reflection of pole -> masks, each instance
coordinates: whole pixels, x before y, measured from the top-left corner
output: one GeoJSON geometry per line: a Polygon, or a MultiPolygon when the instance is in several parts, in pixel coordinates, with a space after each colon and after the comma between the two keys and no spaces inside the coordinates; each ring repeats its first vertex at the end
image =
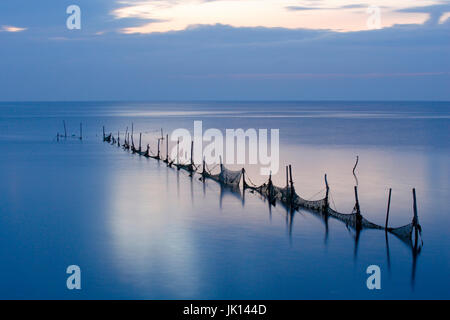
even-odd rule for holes
{"type": "Polygon", "coordinates": [[[391,198],[392,188],[390,188],[389,191],[388,202],[386,218],[385,227],[386,232],[388,228],[388,222],[389,218],[390,208],[391,198]]]}
{"type": "Polygon", "coordinates": [[[389,236],[388,232],[385,232],[386,249],[387,257],[387,262],[389,273],[391,270],[391,265],[390,256],[389,243],[388,236],[389,236]]]}

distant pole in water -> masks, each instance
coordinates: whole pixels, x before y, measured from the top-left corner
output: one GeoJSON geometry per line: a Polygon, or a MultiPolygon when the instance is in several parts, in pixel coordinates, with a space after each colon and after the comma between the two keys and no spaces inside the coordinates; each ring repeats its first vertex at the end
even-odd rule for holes
{"type": "Polygon", "coordinates": [[[292,174],[292,167],[293,166],[289,165],[290,184],[290,195],[291,205],[293,204],[294,192],[294,186],[292,174]]]}
{"type": "Polygon", "coordinates": [[[161,139],[162,138],[158,139],[158,146],[157,157],[159,161],[160,158],[160,143],[161,139]]]}
{"type": "Polygon", "coordinates": [[[385,230],[387,231],[388,227],[389,216],[390,210],[391,196],[392,192],[392,188],[390,188],[389,191],[388,201],[387,210],[385,226],[385,230]]]}
{"type": "Polygon", "coordinates": [[[82,132],[82,123],[80,123],[80,135],[79,139],[82,140],[82,135],[83,137],[82,132]]]}
{"type": "Polygon", "coordinates": [[[358,217],[361,216],[359,203],[358,194],[357,186],[354,187],[355,197],[355,205],[356,213],[358,217]]]}
{"type": "Polygon", "coordinates": [[[359,160],[359,156],[356,157],[356,162],[353,168],[353,174],[355,174],[355,171],[357,167],[359,160]]]}
{"type": "Polygon", "coordinates": [[[103,137],[104,141],[106,137],[105,134],[105,128],[103,125],[103,137]]]}
{"type": "Polygon", "coordinates": [[[166,160],[168,164],[169,161],[169,144],[168,133],[166,136],[166,160]]]}
{"type": "Polygon", "coordinates": [[[65,120],[63,120],[64,131],[65,133],[64,137],[67,138],[67,133],[65,120]]]}
{"type": "Polygon", "coordinates": [[[416,191],[414,187],[412,191],[413,193],[413,206],[414,216],[413,220],[414,238],[414,246],[413,248],[415,252],[417,249],[419,234],[420,227],[418,223],[417,203],[416,198],[416,191]]]}
{"type": "Polygon", "coordinates": [[[179,139],[178,137],[177,144],[177,163],[179,166],[179,139]]]}
{"type": "Polygon", "coordinates": [[[416,226],[418,222],[417,206],[416,195],[416,191],[414,187],[412,191],[413,193],[413,208],[414,214],[413,221],[413,225],[416,226]]]}
{"type": "Polygon", "coordinates": [[[193,159],[194,151],[194,141],[191,141],[191,159],[190,161],[192,162],[190,162],[192,166],[194,163],[193,159]]]}
{"type": "Polygon", "coordinates": [[[329,205],[329,187],[327,179],[327,175],[326,173],[324,177],[326,187],[326,191],[325,204],[325,209],[324,207],[325,211],[328,207],[329,205]]]}
{"type": "Polygon", "coordinates": [[[139,152],[143,151],[141,149],[141,143],[142,133],[140,133],[139,144],[139,152]]]}
{"type": "Polygon", "coordinates": [[[355,171],[359,162],[359,156],[356,157],[356,162],[353,168],[353,174],[355,179],[356,185],[357,187],[359,184],[358,179],[356,175],[356,172],[355,171]]]}

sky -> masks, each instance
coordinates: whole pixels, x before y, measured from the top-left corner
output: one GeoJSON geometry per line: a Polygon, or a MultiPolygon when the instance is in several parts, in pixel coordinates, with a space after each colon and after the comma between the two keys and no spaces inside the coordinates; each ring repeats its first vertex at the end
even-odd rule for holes
{"type": "Polygon", "coordinates": [[[0,101],[72,100],[450,100],[450,1],[434,0],[154,0],[42,0],[38,1],[2,0],[0,4],[0,101]],[[79,5],[81,12],[81,29],[69,30],[65,24],[69,16],[65,11],[69,5],[79,5]]]}

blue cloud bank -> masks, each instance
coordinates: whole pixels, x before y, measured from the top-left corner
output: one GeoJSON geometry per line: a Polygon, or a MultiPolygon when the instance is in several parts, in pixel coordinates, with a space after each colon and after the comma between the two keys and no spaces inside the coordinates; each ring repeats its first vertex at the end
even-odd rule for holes
{"type": "Polygon", "coordinates": [[[104,30],[115,30],[124,21],[112,21],[108,14],[108,1],[99,1],[93,11],[84,10],[82,30],[65,30],[65,17],[58,13],[65,11],[66,2],[56,8],[47,1],[40,2],[48,11],[44,17],[19,9],[21,0],[17,0],[13,8],[8,0],[1,5],[0,24],[28,27],[24,32],[0,32],[0,101],[17,100],[329,100],[450,100],[450,23],[415,25],[398,25],[384,29],[342,33],[324,30],[268,28],[236,28],[224,25],[195,26],[183,31],[144,35],[125,35],[112,31],[100,34],[94,33],[104,30]]]}

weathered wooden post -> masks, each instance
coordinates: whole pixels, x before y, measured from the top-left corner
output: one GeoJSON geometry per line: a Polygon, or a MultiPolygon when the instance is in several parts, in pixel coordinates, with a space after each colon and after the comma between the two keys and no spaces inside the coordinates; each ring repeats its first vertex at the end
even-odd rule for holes
{"type": "Polygon", "coordinates": [[[193,159],[194,153],[194,141],[191,141],[191,151],[190,162],[193,167],[194,164],[194,157],[193,159]]]}
{"type": "Polygon", "coordinates": [[[245,201],[245,192],[246,188],[245,173],[245,168],[242,168],[242,173],[243,189],[243,205],[245,201]]]}
{"type": "Polygon", "coordinates": [[[268,192],[269,190],[268,194],[269,202],[271,205],[273,202],[273,194],[272,189],[273,189],[272,185],[273,187],[272,178],[272,171],[270,171],[269,179],[268,184],[268,192]]]}
{"type": "Polygon", "coordinates": [[[177,144],[177,164],[178,166],[180,162],[179,161],[179,142],[180,142],[178,137],[177,144]]]}
{"type": "Polygon", "coordinates": [[[416,226],[418,222],[417,206],[416,195],[416,191],[414,187],[412,191],[413,193],[413,210],[414,214],[413,221],[413,226],[416,226]]]}
{"type": "Polygon", "coordinates": [[[168,133],[166,136],[166,161],[168,164],[169,160],[169,144],[168,133]]]}
{"type": "Polygon", "coordinates": [[[291,206],[293,206],[294,196],[294,186],[292,174],[292,167],[293,166],[289,165],[290,184],[290,198],[291,206]]]}
{"type": "Polygon", "coordinates": [[[356,214],[358,217],[358,219],[361,215],[359,201],[358,197],[358,193],[357,186],[354,187],[355,197],[355,204],[356,214]]]}
{"type": "Polygon", "coordinates": [[[324,177],[326,188],[326,194],[325,201],[325,205],[323,209],[323,211],[327,211],[329,206],[329,187],[327,179],[327,175],[326,173],[324,177]]]}
{"type": "Polygon", "coordinates": [[[391,198],[392,188],[390,188],[389,191],[388,201],[387,210],[385,226],[385,230],[387,231],[388,227],[388,225],[390,209],[391,198]]]}
{"type": "Polygon", "coordinates": [[[139,151],[137,152],[141,153],[142,149],[141,148],[141,143],[142,133],[140,133],[139,142],[139,151]]]}
{"type": "Polygon", "coordinates": [[[205,178],[206,172],[206,164],[205,157],[203,157],[203,161],[202,162],[203,168],[202,172],[203,182],[205,181],[204,176],[205,178]]]}
{"type": "Polygon", "coordinates": [[[417,254],[419,231],[420,227],[418,223],[417,203],[416,198],[416,191],[414,187],[412,191],[413,193],[413,207],[414,215],[413,222],[414,236],[414,245],[413,249],[414,255],[418,255],[417,254]]]}
{"type": "Polygon", "coordinates": [[[158,146],[157,157],[159,161],[160,158],[160,143],[161,139],[162,138],[158,139],[158,146]]]}

